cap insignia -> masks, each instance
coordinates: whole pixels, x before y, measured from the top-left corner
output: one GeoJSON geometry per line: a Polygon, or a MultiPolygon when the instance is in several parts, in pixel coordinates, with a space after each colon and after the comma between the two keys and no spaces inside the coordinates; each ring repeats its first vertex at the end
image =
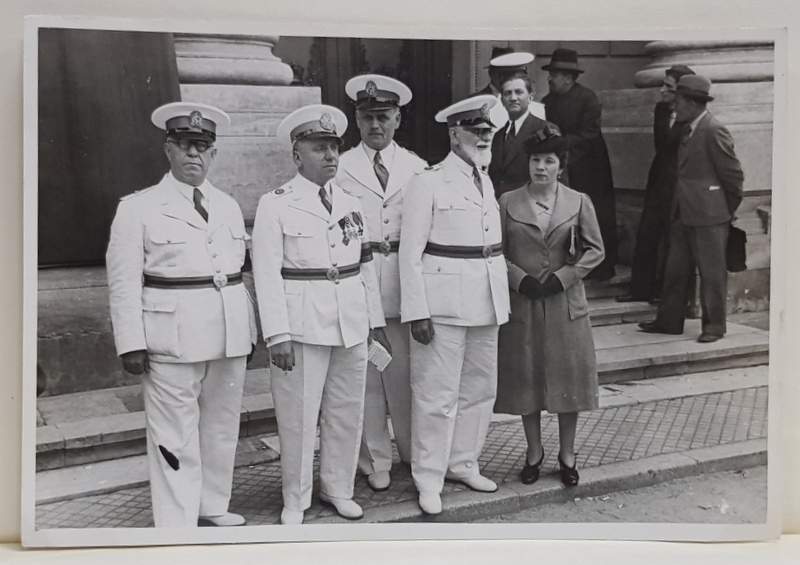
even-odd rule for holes
{"type": "Polygon", "coordinates": [[[370,98],[375,98],[377,94],[377,85],[372,81],[368,81],[366,85],[365,90],[367,94],[370,98]]]}
{"type": "Polygon", "coordinates": [[[321,128],[326,131],[334,131],[334,126],[332,118],[330,114],[325,113],[320,116],[319,123],[321,128]]]}
{"type": "Polygon", "coordinates": [[[483,119],[490,122],[489,104],[487,103],[481,106],[480,110],[480,114],[483,119]]]}
{"type": "Polygon", "coordinates": [[[190,114],[190,125],[195,128],[202,129],[203,123],[203,118],[202,114],[198,111],[192,111],[190,114]]]}

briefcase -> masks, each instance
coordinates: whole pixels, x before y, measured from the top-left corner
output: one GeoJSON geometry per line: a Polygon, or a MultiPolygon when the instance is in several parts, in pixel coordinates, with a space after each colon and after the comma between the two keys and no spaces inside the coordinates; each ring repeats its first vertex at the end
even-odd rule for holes
{"type": "Polygon", "coordinates": [[[726,252],[726,258],[727,270],[730,272],[740,272],[747,269],[746,262],[746,245],[747,237],[744,231],[731,225],[729,231],[726,252]]]}

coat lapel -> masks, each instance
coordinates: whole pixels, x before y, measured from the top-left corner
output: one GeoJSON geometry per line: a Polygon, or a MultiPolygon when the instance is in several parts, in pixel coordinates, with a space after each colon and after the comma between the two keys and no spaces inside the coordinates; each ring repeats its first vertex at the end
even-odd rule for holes
{"type": "MultiPolygon", "coordinates": [[[[384,193],[376,174],[364,148],[362,143],[352,149],[352,160],[351,165],[346,170],[355,180],[383,198],[384,193]]],[[[391,173],[390,171],[389,184],[391,184],[391,173]]]]}
{"type": "Polygon", "coordinates": [[[222,194],[219,190],[207,183],[206,183],[203,189],[209,202],[209,210],[208,229],[209,233],[214,232],[222,226],[229,225],[227,221],[230,216],[230,210],[224,204],[221,198],[222,194]]]}
{"type": "Polygon", "coordinates": [[[692,152],[702,136],[701,132],[706,128],[711,116],[707,111],[706,113],[700,120],[697,125],[693,130],[690,138],[687,144],[683,145],[682,141],[679,151],[679,165],[683,164],[688,156],[692,152]]]}
{"type": "Polygon", "coordinates": [[[539,229],[538,218],[535,208],[534,200],[530,196],[527,189],[518,189],[512,192],[507,207],[507,213],[516,222],[533,226],[539,229]]]}
{"type": "MultiPolygon", "coordinates": [[[[307,181],[294,185],[291,184],[285,188],[292,191],[291,197],[292,201],[288,204],[291,207],[318,217],[327,223],[329,222],[330,216],[319,198],[318,190],[307,181]]],[[[334,196],[333,206],[335,207],[337,199],[334,196]]]]}
{"type": "Polygon", "coordinates": [[[384,200],[388,200],[400,191],[402,187],[406,184],[412,173],[412,165],[409,154],[398,146],[394,146],[395,151],[391,169],[389,171],[389,178],[384,197],[384,200]]]}
{"type": "Polygon", "coordinates": [[[574,191],[567,190],[564,185],[559,184],[559,190],[558,190],[550,223],[546,233],[545,238],[549,237],[557,227],[563,224],[579,212],[581,204],[580,194],[574,191]]]}
{"type": "Polygon", "coordinates": [[[162,209],[162,213],[167,216],[183,221],[192,226],[202,230],[206,230],[208,226],[196,210],[193,205],[185,196],[180,193],[178,189],[170,184],[167,184],[163,192],[161,201],[162,209]]]}

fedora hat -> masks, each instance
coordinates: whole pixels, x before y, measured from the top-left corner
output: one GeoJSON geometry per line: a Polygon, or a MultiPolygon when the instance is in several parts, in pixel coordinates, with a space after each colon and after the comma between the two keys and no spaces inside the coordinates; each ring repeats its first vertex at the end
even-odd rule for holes
{"type": "Polygon", "coordinates": [[[558,48],[553,51],[550,63],[542,67],[543,71],[560,70],[571,71],[579,73],[583,73],[585,71],[578,66],[578,56],[576,51],[564,48],[558,48]]]}
{"type": "Polygon", "coordinates": [[[699,75],[686,75],[680,78],[676,89],[676,93],[690,98],[705,101],[711,101],[715,98],[709,95],[709,91],[712,83],[709,78],[699,75]]]}

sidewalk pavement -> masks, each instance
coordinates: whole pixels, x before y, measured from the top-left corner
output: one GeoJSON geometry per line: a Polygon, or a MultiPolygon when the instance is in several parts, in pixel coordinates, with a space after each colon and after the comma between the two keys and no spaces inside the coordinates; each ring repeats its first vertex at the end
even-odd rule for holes
{"type": "MultiPolygon", "coordinates": [[[[543,415],[542,432],[546,457],[540,481],[531,486],[521,485],[518,475],[525,457],[526,441],[519,417],[495,416],[480,460],[481,472],[501,485],[496,494],[475,493],[459,485],[447,482],[442,496],[444,511],[439,517],[423,517],[416,503],[417,495],[408,467],[399,463],[396,453],[390,490],[379,493],[372,492],[363,476],[356,478],[354,499],[365,508],[364,522],[433,521],[467,521],[480,517],[523,509],[532,505],[635,488],[700,473],[766,464],[767,410],[767,365],[655,379],[612,384],[601,387],[601,408],[581,414],[576,439],[581,485],[566,490],[559,481],[556,457],[558,449],[558,419],[552,415],[543,415]]],[[[37,504],[36,528],[151,527],[150,492],[143,475],[127,483],[141,485],[98,494],[84,493],[65,500],[37,504]]],[[[244,514],[250,525],[278,524],[281,508],[279,445],[275,436],[264,436],[261,458],[236,469],[230,510],[244,514]]],[[[330,510],[321,506],[316,496],[311,508],[306,511],[306,523],[345,522],[330,510]]],[[[58,477],[57,470],[37,474],[37,491],[47,488],[47,477],[58,477]]],[[[90,477],[104,467],[96,463],[82,471],[90,477]]],[[[116,465],[127,463],[123,458],[116,465]]]]}

